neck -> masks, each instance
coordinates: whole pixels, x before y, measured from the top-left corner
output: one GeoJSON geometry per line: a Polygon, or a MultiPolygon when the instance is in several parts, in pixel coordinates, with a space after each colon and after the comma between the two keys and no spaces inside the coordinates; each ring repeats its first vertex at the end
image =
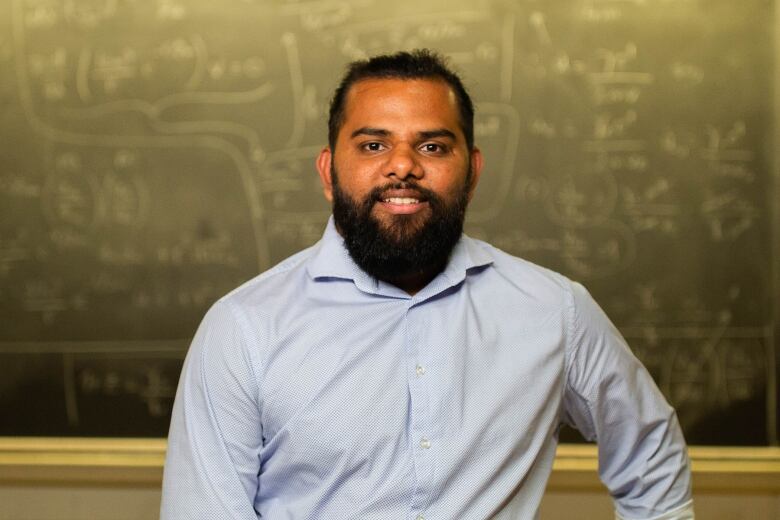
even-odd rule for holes
{"type": "Polygon", "coordinates": [[[434,268],[426,269],[422,271],[393,277],[392,279],[384,278],[382,280],[396,286],[412,296],[416,294],[431,282],[444,268],[443,264],[434,268]]]}

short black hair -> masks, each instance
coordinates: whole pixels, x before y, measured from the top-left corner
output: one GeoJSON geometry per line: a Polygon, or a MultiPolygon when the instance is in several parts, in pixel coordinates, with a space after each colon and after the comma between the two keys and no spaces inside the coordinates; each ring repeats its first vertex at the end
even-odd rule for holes
{"type": "Polygon", "coordinates": [[[449,68],[445,58],[428,49],[418,49],[410,52],[402,51],[394,54],[378,55],[366,60],[360,60],[350,63],[331,101],[328,122],[328,140],[331,150],[335,150],[338,132],[344,123],[346,98],[350,88],[359,81],[369,79],[440,79],[451,87],[455,94],[458,106],[460,122],[469,151],[473,149],[474,143],[473,121],[474,117],[474,107],[471,99],[459,76],[449,68]]]}

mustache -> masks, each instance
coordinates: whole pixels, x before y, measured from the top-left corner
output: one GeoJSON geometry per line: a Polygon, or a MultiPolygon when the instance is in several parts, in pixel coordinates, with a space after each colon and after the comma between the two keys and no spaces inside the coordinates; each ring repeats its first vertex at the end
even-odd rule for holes
{"type": "Polygon", "coordinates": [[[395,190],[401,190],[412,191],[419,195],[415,198],[425,201],[439,201],[440,197],[434,192],[413,182],[403,181],[399,182],[394,182],[373,188],[367,195],[366,200],[372,203],[383,200],[387,192],[395,190]]]}

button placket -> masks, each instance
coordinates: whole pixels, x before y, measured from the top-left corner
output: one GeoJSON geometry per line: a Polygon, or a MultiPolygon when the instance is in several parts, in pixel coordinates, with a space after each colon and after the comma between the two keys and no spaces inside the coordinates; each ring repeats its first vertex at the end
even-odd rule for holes
{"type": "Polygon", "coordinates": [[[424,306],[413,305],[408,309],[407,318],[407,368],[409,376],[408,380],[412,403],[409,435],[414,443],[411,447],[414,451],[413,456],[417,480],[411,503],[411,510],[417,512],[417,518],[423,518],[422,512],[429,502],[429,494],[433,485],[432,479],[433,473],[432,444],[429,437],[431,428],[428,406],[429,394],[428,369],[423,359],[429,354],[426,350],[427,346],[422,343],[423,331],[426,324],[424,317],[426,313],[424,306]]]}

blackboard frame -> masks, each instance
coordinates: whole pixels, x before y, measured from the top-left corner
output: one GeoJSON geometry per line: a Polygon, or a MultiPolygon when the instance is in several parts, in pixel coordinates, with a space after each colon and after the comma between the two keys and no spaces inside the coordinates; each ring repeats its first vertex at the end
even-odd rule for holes
{"type": "MultiPolygon", "coordinates": [[[[780,70],[777,65],[780,54],[780,38],[776,33],[774,41],[774,51],[775,61],[773,82],[774,124],[772,141],[774,153],[770,159],[771,173],[770,177],[773,189],[767,191],[771,201],[780,201],[780,70]]],[[[773,271],[771,278],[773,285],[773,294],[780,295],[780,245],[780,208],[775,204],[769,204],[773,214],[769,220],[772,224],[772,231],[770,235],[772,239],[771,253],[774,260],[772,267],[773,271]]],[[[774,358],[774,388],[771,388],[769,394],[770,398],[767,404],[767,411],[770,424],[774,423],[776,433],[780,428],[780,418],[778,414],[780,407],[780,391],[777,380],[780,375],[780,358],[774,358]]],[[[780,339],[780,304],[775,300],[772,316],[773,320],[773,342],[776,346],[780,339]]],[[[774,13],[774,23],[777,28],[780,23],[780,9],[775,4],[774,13]]],[[[775,438],[772,443],[777,444],[780,440],[775,438]]]]}
{"type": "MultiPolygon", "coordinates": [[[[145,487],[158,488],[161,484],[165,454],[167,444],[165,438],[133,439],[33,437],[1,437],[0,442],[0,485],[69,486],[90,486],[145,487]]],[[[694,496],[698,493],[758,494],[763,493],[780,494],[780,447],[724,447],[690,446],[689,451],[692,461],[694,496]]],[[[560,444],[558,449],[547,491],[593,491],[604,490],[597,473],[598,462],[596,445],[560,444]]]]}

